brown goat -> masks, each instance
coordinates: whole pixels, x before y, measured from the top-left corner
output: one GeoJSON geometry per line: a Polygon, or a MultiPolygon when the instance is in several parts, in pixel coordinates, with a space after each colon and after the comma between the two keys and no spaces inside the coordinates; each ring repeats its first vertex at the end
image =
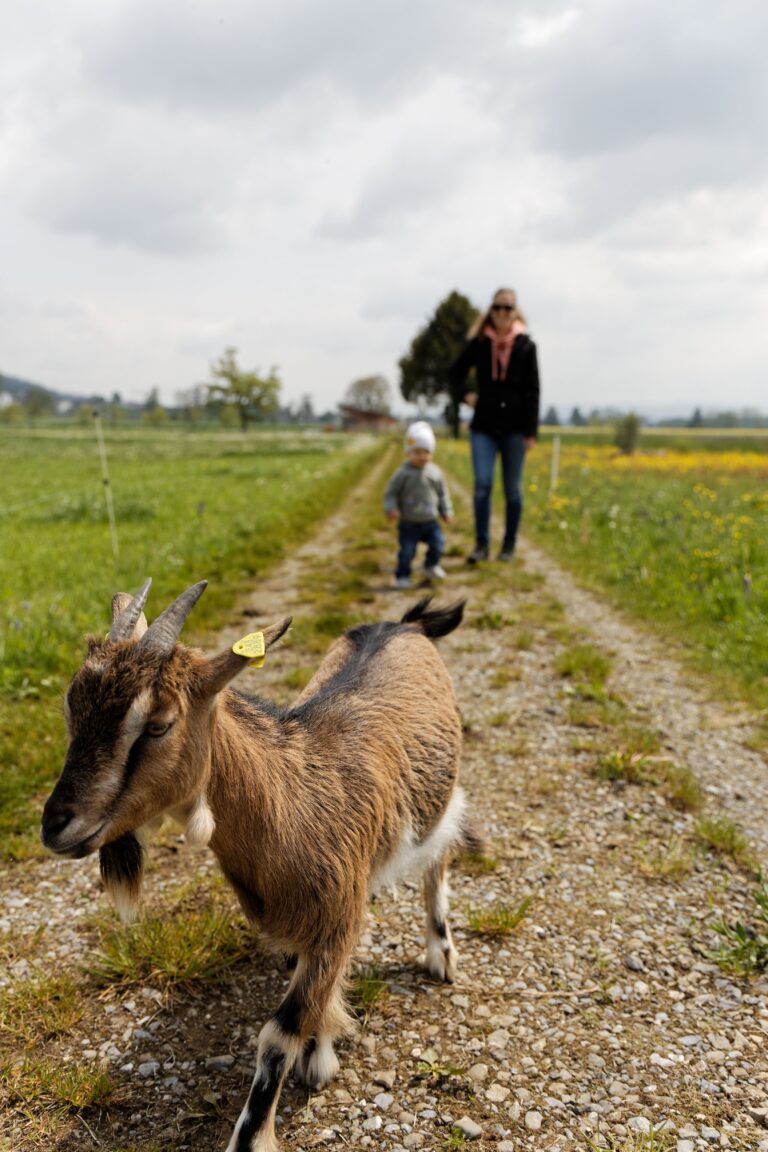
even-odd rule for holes
{"type": "MultiPolygon", "coordinates": [[[[461,620],[463,605],[429,611],[429,598],[420,602],[399,622],[355,627],[337,641],[294,706],[283,711],[227,686],[250,660],[230,649],[210,658],[177,642],[182,626],[207,583],[188,588],[148,629],[143,612],[150,580],[135,598],[120,593],[113,601],[113,628],[105,640],[90,638],[87,657],[68,689],[65,706],[70,742],[62,774],[43,811],[42,841],[51,851],[78,859],[99,849],[105,883],[123,916],[136,907],[143,869],[142,831],[167,813],[183,822],[189,842],[210,844],[247,917],[280,949],[298,958],[286,997],[260,1031],[255,1079],[227,1152],[272,1152],[276,1147],[274,1117],[282,1081],[292,1066],[312,1089],[325,1084],[339,1068],[332,1044],[348,1022],[341,991],[346,966],[358,939],[371,890],[409,871],[423,874],[427,912],[427,965],[434,978],[452,981],[458,960],[447,923],[446,870],[451,850],[474,845],[458,780],[462,727],[448,672],[430,640],[450,632],[461,620]]],[[[290,617],[264,630],[265,646],[271,646],[290,626],[290,617]]]]}

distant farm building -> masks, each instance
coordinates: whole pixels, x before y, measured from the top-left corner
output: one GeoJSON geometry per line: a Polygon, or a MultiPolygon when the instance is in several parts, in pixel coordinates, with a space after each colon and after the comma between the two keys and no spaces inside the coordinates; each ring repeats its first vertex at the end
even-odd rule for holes
{"type": "Polygon", "coordinates": [[[384,412],[353,407],[346,405],[339,405],[341,416],[341,425],[343,430],[357,432],[361,431],[380,432],[387,432],[399,428],[399,420],[388,413],[384,412]]]}

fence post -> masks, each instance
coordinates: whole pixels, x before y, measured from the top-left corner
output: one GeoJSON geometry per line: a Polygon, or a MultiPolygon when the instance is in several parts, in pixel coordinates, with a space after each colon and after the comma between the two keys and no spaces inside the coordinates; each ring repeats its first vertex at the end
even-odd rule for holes
{"type": "Polygon", "coordinates": [[[119,548],[117,532],[109,474],[106,450],[104,442],[100,415],[98,413],[94,415],[97,440],[101,464],[102,482],[104,490],[110,529],[113,555],[115,566],[117,566],[119,559],[119,548]]]}
{"type": "Polygon", "coordinates": [[[560,438],[559,434],[553,437],[552,448],[551,472],[550,481],[550,494],[554,493],[557,487],[559,470],[560,438]]]}

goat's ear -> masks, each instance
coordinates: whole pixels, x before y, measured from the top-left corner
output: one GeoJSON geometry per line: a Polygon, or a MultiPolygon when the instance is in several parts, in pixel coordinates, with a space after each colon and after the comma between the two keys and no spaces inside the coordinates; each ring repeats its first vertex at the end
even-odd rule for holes
{"type": "MultiPolygon", "coordinates": [[[[121,592],[115,595],[112,600],[112,624],[114,625],[123,611],[135,599],[129,594],[121,592]]],[[[147,630],[147,621],[143,611],[139,615],[133,630],[132,638],[137,640],[141,638],[147,630]]]]}
{"type": "MultiPolygon", "coordinates": [[[[200,680],[201,691],[204,696],[213,696],[223,689],[229,682],[252,662],[252,657],[240,655],[231,649],[228,649],[218,655],[206,661],[202,670],[200,680]]],[[[289,629],[293,617],[287,617],[279,623],[269,626],[262,631],[265,649],[271,647],[289,629]]]]}
{"type": "Polygon", "coordinates": [[[278,641],[288,630],[292,622],[292,617],[288,616],[278,623],[269,626],[263,630],[265,647],[268,648],[278,641]]]}

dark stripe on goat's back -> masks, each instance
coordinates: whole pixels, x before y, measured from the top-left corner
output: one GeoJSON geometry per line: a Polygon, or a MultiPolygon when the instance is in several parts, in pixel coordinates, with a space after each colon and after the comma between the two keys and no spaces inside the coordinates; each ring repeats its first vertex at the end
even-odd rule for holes
{"type": "Polygon", "coordinates": [[[381,622],[374,624],[361,625],[348,630],[344,635],[355,646],[344,665],[312,696],[297,707],[284,713],[285,717],[304,719],[338,694],[360,686],[370,664],[396,635],[422,635],[412,627],[392,622],[381,622]]]}
{"type": "Polygon", "coordinates": [[[260,721],[265,717],[276,720],[281,714],[281,709],[270,702],[251,694],[246,693],[231,686],[226,697],[226,707],[231,716],[246,727],[250,726],[257,727],[260,721]]]}

